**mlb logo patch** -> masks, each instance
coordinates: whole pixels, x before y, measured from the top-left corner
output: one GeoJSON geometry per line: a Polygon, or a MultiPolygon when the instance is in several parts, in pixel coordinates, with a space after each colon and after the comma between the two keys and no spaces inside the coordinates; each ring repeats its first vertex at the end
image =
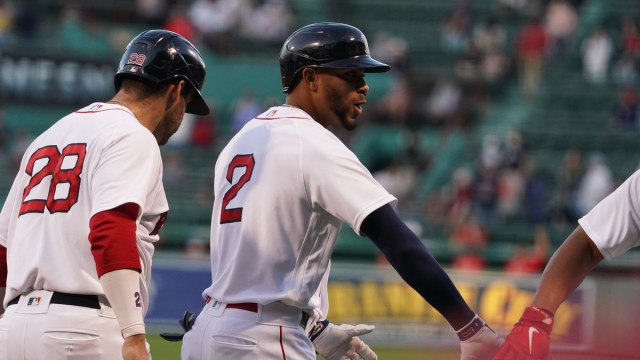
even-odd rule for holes
{"type": "Polygon", "coordinates": [[[42,297],[30,297],[28,300],[26,305],[29,306],[37,306],[40,304],[41,298],[42,297]]]}

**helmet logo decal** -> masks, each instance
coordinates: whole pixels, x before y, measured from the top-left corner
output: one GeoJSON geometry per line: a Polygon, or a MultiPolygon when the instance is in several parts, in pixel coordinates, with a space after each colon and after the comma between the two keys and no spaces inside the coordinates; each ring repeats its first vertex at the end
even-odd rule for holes
{"type": "Polygon", "coordinates": [[[127,65],[131,64],[132,65],[137,65],[141,66],[143,65],[147,55],[143,54],[135,53],[131,53],[128,60],[127,61],[127,65]]]}

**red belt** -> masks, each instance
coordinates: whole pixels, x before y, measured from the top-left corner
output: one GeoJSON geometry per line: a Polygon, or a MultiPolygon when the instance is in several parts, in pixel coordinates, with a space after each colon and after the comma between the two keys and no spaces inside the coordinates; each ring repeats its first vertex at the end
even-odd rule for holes
{"type": "Polygon", "coordinates": [[[258,311],[258,304],[256,303],[236,303],[234,304],[227,304],[226,307],[227,309],[231,308],[235,309],[239,309],[257,313],[258,311]]]}
{"type": "MultiPolygon", "coordinates": [[[[226,304],[226,309],[239,309],[256,313],[258,312],[258,303],[233,303],[231,304],[226,304]]],[[[301,328],[306,328],[307,323],[309,319],[309,315],[306,312],[302,312],[302,317],[300,323],[301,328]]],[[[211,300],[211,297],[207,297],[206,301],[207,305],[211,300]]]]}

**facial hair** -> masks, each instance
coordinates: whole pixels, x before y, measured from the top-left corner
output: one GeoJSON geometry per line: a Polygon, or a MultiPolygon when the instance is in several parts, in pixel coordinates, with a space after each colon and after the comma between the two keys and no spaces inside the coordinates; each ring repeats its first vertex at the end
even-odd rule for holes
{"type": "Polygon", "coordinates": [[[343,128],[350,130],[357,128],[357,122],[353,119],[349,119],[348,115],[351,110],[352,112],[351,105],[345,102],[344,96],[340,95],[337,91],[327,88],[325,91],[325,95],[327,99],[329,108],[339,121],[343,128]]]}
{"type": "Polygon", "coordinates": [[[168,141],[171,136],[178,130],[181,124],[182,120],[184,116],[184,112],[180,110],[178,106],[175,106],[167,109],[166,110],[163,117],[154,131],[154,135],[157,140],[159,145],[165,145],[168,141]]]}

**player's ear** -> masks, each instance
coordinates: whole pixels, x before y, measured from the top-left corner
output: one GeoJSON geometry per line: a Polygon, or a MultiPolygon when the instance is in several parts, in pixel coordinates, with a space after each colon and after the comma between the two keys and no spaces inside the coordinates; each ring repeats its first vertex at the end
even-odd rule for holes
{"type": "Polygon", "coordinates": [[[302,82],[306,83],[309,88],[314,92],[317,91],[318,87],[318,71],[314,68],[307,67],[302,70],[301,81],[302,82]]]}
{"type": "Polygon", "coordinates": [[[186,82],[184,80],[180,80],[180,81],[169,84],[168,88],[167,89],[167,98],[170,104],[174,104],[180,101],[181,99],[182,94],[186,86],[186,82]]]}

